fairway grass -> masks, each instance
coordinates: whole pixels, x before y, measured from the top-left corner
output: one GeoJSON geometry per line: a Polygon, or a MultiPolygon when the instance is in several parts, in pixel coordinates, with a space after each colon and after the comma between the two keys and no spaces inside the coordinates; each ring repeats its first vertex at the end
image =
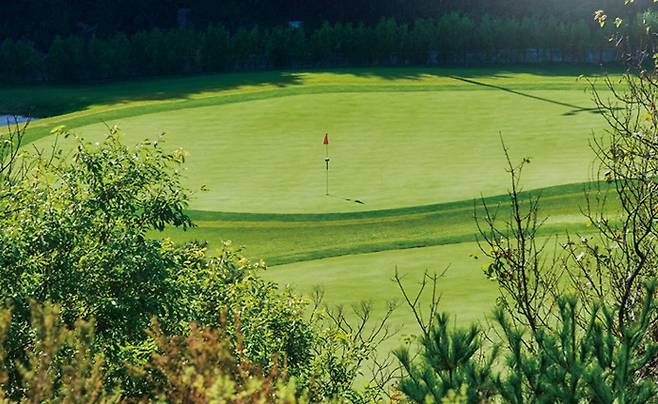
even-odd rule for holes
{"type": "MultiPolygon", "coordinates": [[[[512,69],[339,69],[331,71],[277,72],[204,76],[88,86],[30,87],[0,87],[0,113],[27,113],[46,118],[33,123],[26,140],[39,148],[51,145],[50,129],[64,124],[89,141],[100,141],[108,125],[119,125],[128,144],[165,133],[165,148],[184,148],[188,153],[183,183],[195,193],[188,212],[198,227],[185,231],[170,228],[151,236],[183,242],[195,239],[207,242],[211,253],[227,240],[244,247],[249,258],[264,259],[270,267],[264,274],[265,278],[308,295],[316,285],[325,289],[327,304],[349,306],[364,300],[373,302],[377,314],[382,314],[387,300],[402,298],[392,279],[396,267],[413,290],[426,270],[440,272],[450,264],[450,269],[438,284],[443,297],[440,309],[453,315],[458,326],[485,319],[495,303],[497,288],[481,274],[482,259],[474,260],[476,227],[473,216],[481,196],[491,207],[500,204],[505,215],[509,180],[501,145],[502,136],[516,162],[526,157],[532,161],[523,172],[523,188],[542,195],[540,217],[549,217],[540,235],[590,232],[580,212],[584,204],[583,192],[594,171],[588,142],[604,128],[604,120],[595,113],[586,82],[577,79],[583,69],[512,69]],[[329,196],[325,195],[324,149],[321,138],[329,131],[331,163],[329,196]]],[[[419,331],[407,307],[402,306],[394,313],[392,324],[402,329],[402,335],[419,331]]],[[[399,336],[384,343],[384,351],[401,345],[399,336]]]]}
{"type": "MultiPolygon", "coordinates": [[[[56,122],[72,127],[74,132],[92,141],[98,140],[110,125],[117,124],[126,134],[127,143],[167,132],[166,143],[170,148],[182,147],[189,153],[185,184],[196,192],[191,209],[223,212],[304,213],[367,211],[447,202],[503,193],[507,184],[500,142],[501,134],[516,157],[531,157],[533,164],[526,170],[524,183],[530,189],[589,180],[592,157],[587,147],[593,131],[601,130],[603,120],[591,111],[592,105],[584,83],[571,76],[512,73],[477,76],[476,72],[437,70],[434,74],[394,69],[395,75],[383,69],[381,74],[300,73],[289,85],[260,91],[254,86],[215,92],[202,92],[185,99],[127,103],[102,107],[96,106],[65,119],[61,117],[37,122],[29,135],[31,140],[43,137],[45,129],[56,122]],[[330,135],[330,197],[325,196],[324,149],[320,143],[326,130],[330,135]],[[467,77],[467,82],[454,77],[467,77]]],[[[51,141],[47,137],[36,142],[43,147],[51,141]]]]}
{"type": "MultiPolygon", "coordinates": [[[[190,215],[198,227],[186,230],[171,228],[162,233],[154,233],[155,237],[167,237],[180,242],[192,239],[208,242],[210,252],[220,247],[224,241],[230,240],[236,245],[246,247],[246,255],[256,259],[263,259],[271,266],[343,255],[351,255],[389,250],[414,248],[474,241],[477,230],[474,215],[484,216],[481,200],[467,200],[450,203],[380,211],[324,214],[241,214],[192,211],[190,215]]],[[[586,219],[579,213],[585,206],[585,194],[588,184],[572,184],[522,193],[521,198],[525,201],[531,195],[539,195],[541,199],[540,217],[548,219],[542,230],[542,234],[588,231],[586,219]]],[[[499,207],[499,216],[504,219],[509,204],[507,195],[483,198],[489,207],[499,207]]],[[[617,206],[612,202],[608,207],[613,213],[617,206]]]]}
{"type": "MultiPolygon", "coordinates": [[[[402,294],[393,279],[396,269],[403,278],[403,282],[410,294],[415,295],[425,272],[431,273],[441,273],[447,268],[445,275],[438,281],[438,291],[442,294],[439,310],[450,314],[457,326],[465,326],[475,322],[484,322],[493,309],[498,292],[495,283],[487,280],[481,271],[482,260],[476,260],[471,255],[479,251],[475,242],[450,245],[349,256],[278,266],[263,273],[265,279],[285,285],[308,297],[317,286],[325,292],[324,301],[331,306],[343,306],[347,310],[363,301],[372,303],[375,320],[383,315],[389,301],[396,301],[400,304],[391,318],[390,324],[393,329],[399,329],[399,333],[379,347],[380,352],[388,352],[402,345],[402,336],[418,335],[419,329],[409,308],[404,303],[402,294]]],[[[431,299],[431,290],[420,299],[420,305],[426,312],[431,299]]]]}
{"type": "Polygon", "coordinates": [[[172,77],[83,85],[10,85],[0,86],[0,113],[30,115],[50,119],[42,124],[59,122],[77,117],[88,116],[103,112],[149,107],[161,109],[167,104],[195,101],[231,95],[265,94],[278,90],[308,90],[316,87],[321,92],[328,88],[343,87],[381,88],[385,87],[394,88],[402,85],[420,88],[461,88],[452,77],[460,77],[521,90],[540,86],[546,89],[559,89],[572,86],[575,78],[581,75],[596,77],[603,71],[597,67],[535,66],[528,67],[466,68],[364,68],[312,69],[305,71],[274,71],[201,75],[182,77],[172,77]]]}
{"type": "MultiPolygon", "coordinates": [[[[459,200],[504,192],[507,185],[499,134],[503,134],[516,155],[532,157],[533,163],[526,172],[526,186],[535,188],[587,180],[592,158],[587,149],[592,130],[601,122],[599,116],[586,112],[564,117],[565,108],[495,91],[438,92],[327,94],[304,95],[150,114],[78,128],[75,132],[93,141],[103,133],[105,124],[118,124],[127,135],[127,141],[136,141],[146,134],[167,133],[166,145],[187,150],[186,185],[194,190],[209,189],[196,194],[191,205],[192,209],[234,212],[286,213],[336,212],[385,209],[459,200]],[[330,132],[330,197],[325,196],[324,149],[321,142],[325,129],[330,132]]],[[[585,102],[585,95],[550,91],[535,91],[531,93],[576,102],[585,102]]]]}

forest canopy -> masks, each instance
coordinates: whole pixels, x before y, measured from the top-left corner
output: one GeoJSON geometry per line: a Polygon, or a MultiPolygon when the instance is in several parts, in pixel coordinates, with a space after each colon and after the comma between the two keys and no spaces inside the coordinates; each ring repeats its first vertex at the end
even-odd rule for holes
{"type": "Polygon", "coordinates": [[[209,0],[146,0],[137,2],[125,0],[73,1],[26,0],[5,2],[0,13],[0,38],[22,39],[35,42],[38,48],[47,47],[56,35],[93,35],[105,37],[121,32],[128,34],[155,28],[168,29],[184,24],[193,26],[197,29],[204,29],[211,24],[222,24],[233,30],[243,27],[263,26],[270,27],[300,20],[309,28],[315,28],[325,22],[361,22],[365,24],[374,24],[382,18],[393,18],[401,22],[409,23],[418,19],[436,18],[454,11],[476,17],[485,14],[521,18],[526,16],[543,17],[552,16],[561,20],[591,19],[594,10],[602,8],[615,15],[635,12],[651,0],[635,1],[634,7],[624,7],[624,1],[608,0],[524,0],[379,0],[317,0],[313,1],[291,0],[225,0],[220,2],[209,0]]]}

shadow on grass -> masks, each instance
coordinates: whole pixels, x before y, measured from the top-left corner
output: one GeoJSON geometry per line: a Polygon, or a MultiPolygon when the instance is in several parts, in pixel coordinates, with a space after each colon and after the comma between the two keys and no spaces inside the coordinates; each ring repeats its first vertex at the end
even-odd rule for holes
{"type": "MultiPolygon", "coordinates": [[[[214,74],[137,79],[128,81],[97,83],[89,83],[74,85],[40,85],[0,87],[0,114],[32,115],[42,118],[70,113],[87,109],[95,105],[108,105],[132,102],[185,99],[192,95],[207,92],[226,91],[246,86],[273,86],[281,88],[304,85],[303,72],[341,74],[365,78],[369,77],[390,80],[421,80],[429,76],[459,78],[465,81],[480,78],[509,78],[512,74],[528,73],[549,76],[576,76],[582,74],[598,75],[602,73],[601,69],[590,67],[556,66],[518,66],[505,68],[433,68],[429,67],[419,68],[401,67],[361,68],[301,69],[297,71],[267,71],[243,73],[214,74]]],[[[486,86],[545,101],[552,101],[491,85],[486,86]]],[[[591,110],[555,101],[560,104],[578,112],[591,110]]],[[[472,80],[470,84],[487,85],[472,80]]]]}
{"type": "Polygon", "coordinates": [[[107,105],[145,101],[158,101],[184,99],[194,94],[206,92],[226,91],[246,86],[266,86],[285,87],[303,84],[300,75],[288,72],[275,71],[271,72],[240,73],[148,78],[114,82],[90,83],[70,85],[58,84],[0,87],[0,113],[23,115],[33,114],[40,118],[61,115],[87,109],[95,105],[107,105]]]}
{"type": "Polygon", "coordinates": [[[480,82],[467,78],[456,76],[449,76],[452,78],[467,83],[499,90],[507,92],[516,95],[564,107],[572,109],[562,115],[571,116],[581,112],[588,112],[598,114],[602,111],[597,107],[584,107],[556,100],[538,96],[499,86],[480,82]]]}
{"type": "Polygon", "coordinates": [[[614,74],[623,72],[618,67],[614,67],[610,70],[605,70],[599,67],[591,66],[580,67],[574,66],[561,66],[540,65],[536,66],[520,66],[509,68],[416,68],[412,73],[399,68],[383,69],[354,69],[346,70],[336,69],[327,71],[336,74],[349,74],[360,77],[366,77],[381,78],[389,80],[418,80],[428,76],[445,77],[471,84],[503,91],[516,95],[569,108],[563,115],[572,116],[582,112],[588,112],[594,114],[601,114],[600,108],[594,107],[586,107],[534,95],[492,84],[484,83],[474,79],[481,78],[510,78],[515,74],[532,74],[551,77],[564,76],[603,76],[607,74],[614,74]]]}
{"type": "Polygon", "coordinates": [[[353,203],[361,205],[366,205],[366,203],[358,199],[354,199],[341,196],[337,196],[332,194],[328,194],[325,196],[329,197],[334,198],[345,201],[351,203],[353,203]]]}

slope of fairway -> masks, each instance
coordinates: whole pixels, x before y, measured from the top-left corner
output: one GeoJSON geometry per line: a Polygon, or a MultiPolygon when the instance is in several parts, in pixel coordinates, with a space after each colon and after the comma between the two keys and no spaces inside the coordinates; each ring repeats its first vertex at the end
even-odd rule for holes
{"type": "MultiPolygon", "coordinates": [[[[474,240],[477,230],[473,214],[483,217],[482,201],[466,201],[383,211],[323,214],[243,214],[194,211],[189,213],[198,227],[185,231],[177,229],[168,229],[163,233],[154,233],[156,237],[166,236],[180,242],[193,239],[207,241],[212,253],[226,240],[231,240],[234,244],[246,246],[246,254],[251,257],[265,260],[269,266],[336,256],[459,243],[474,240]]],[[[522,195],[524,201],[529,194],[541,195],[541,205],[540,216],[549,218],[541,233],[547,234],[560,233],[567,231],[586,231],[586,219],[579,213],[585,204],[584,192],[589,187],[585,184],[575,184],[531,191],[522,195]]],[[[507,213],[508,196],[502,195],[495,197],[489,197],[484,200],[490,207],[499,207],[499,215],[504,218],[507,213]]],[[[612,202],[609,206],[611,212],[617,208],[612,202]]]]}
{"type": "Polygon", "coordinates": [[[230,95],[261,94],[295,91],[317,88],[320,92],[328,88],[334,89],[346,86],[368,88],[396,87],[400,85],[412,86],[417,88],[436,87],[459,87],[452,77],[457,76],[507,88],[519,90],[534,88],[539,85],[546,89],[558,89],[573,85],[574,78],[580,75],[594,77],[602,73],[601,69],[594,67],[576,67],[552,66],[547,68],[537,67],[462,68],[352,68],[300,71],[275,71],[217,74],[161,78],[83,85],[22,85],[0,86],[0,112],[4,114],[30,115],[48,119],[44,124],[67,120],[109,111],[123,111],[122,115],[129,109],[152,107],[156,109],[166,108],[166,105],[194,102],[230,95]]]}
{"type": "MultiPolygon", "coordinates": [[[[35,122],[27,136],[38,148],[53,142],[48,133],[53,126],[64,124],[91,141],[102,138],[106,125],[117,124],[124,130],[128,144],[166,132],[167,148],[181,147],[189,151],[184,183],[196,192],[190,208],[199,227],[187,233],[171,229],[165,234],[179,241],[195,239],[208,240],[212,250],[226,239],[247,247],[249,256],[263,258],[273,265],[342,255],[461,242],[473,240],[472,198],[505,193],[509,185],[498,134],[503,135],[515,158],[529,157],[533,160],[523,175],[525,189],[588,181],[592,159],[587,144],[593,132],[601,128],[604,121],[593,112],[585,82],[577,80],[578,69],[523,70],[525,69],[349,69],[326,72],[272,72],[154,80],[84,87],[16,87],[0,89],[0,93],[18,105],[32,99],[38,107],[33,113],[67,112],[35,122]],[[321,143],[324,130],[331,132],[331,196],[324,195],[324,148],[321,143]]],[[[582,201],[582,185],[552,188],[546,214],[554,217],[547,231],[584,226],[577,213],[582,201]]]]}
{"type": "MultiPolygon", "coordinates": [[[[579,211],[584,203],[582,183],[591,180],[592,156],[587,143],[605,124],[594,110],[585,82],[576,80],[582,69],[348,69],[325,72],[275,72],[206,76],[90,86],[26,87],[0,88],[0,113],[15,112],[24,114],[28,105],[35,116],[47,117],[32,125],[26,139],[39,148],[51,144],[50,129],[63,124],[92,142],[101,139],[108,125],[119,125],[129,144],[167,132],[165,147],[188,150],[184,184],[195,192],[190,214],[199,227],[186,232],[173,228],[152,235],[181,241],[208,240],[211,252],[227,239],[244,246],[249,257],[265,259],[272,268],[265,272],[266,278],[308,294],[316,284],[325,288],[327,303],[348,305],[371,299],[380,314],[387,300],[401,297],[391,278],[397,267],[413,290],[425,270],[441,272],[449,263],[451,267],[439,286],[443,296],[441,308],[456,316],[459,325],[482,320],[495,304],[496,288],[481,273],[482,262],[469,256],[475,250],[474,200],[482,195],[490,206],[501,204],[501,215],[505,215],[509,180],[500,142],[501,133],[516,160],[531,158],[522,180],[524,188],[543,193],[541,216],[550,216],[541,235],[589,232],[579,211]],[[325,195],[324,149],[321,138],[329,131],[331,161],[330,196],[325,195]]],[[[418,331],[407,307],[400,307],[392,321],[408,335],[418,331]]],[[[399,340],[390,340],[383,349],[398,347],[399,340]]]]}
{"type": "MultiPolygon", "coordinates": [[[[384,314],[388,300],[403,303],[403,297],[393,279],[396,269],[403,276],[405,285],[411,293],[416,293],[425,271],[441,273],[449,266],[445,276],[440,280],[438,289],[441,294],[440,310],[449,313],[460,326],[484,320],[494,307],[498,291],[494,283],[487,280],[481,269],[482,262],[470,256],[477,251],[477,245],[472,243],[450,245],[334,258],[281,266],[264,272],[264,277],[281,285],[288,285],[301,294],[310,295],[315,287],[319,287],[325,291],[325,302],[332,306],[343,305],[347,311],[353,305],[365,301],[373,303],[375,318],[384,314]]],[[[407,305],[401,304],[391,319],[391,325],[401,330],[399,334],[380,346],[381,352],[387,352],[401,345],[400,336],[418,334],[418,328],[407,305]]],[[[431,294],[427,292],[419,302],[425,310],[428,306],[431,294]]]]}
{"type": "Polygon", "coordinates": [[[193,99],[162,105],[134,106],[76,118],[69,122],[76,132],[91,140],[99,139],[107,124],[118,124],[127,135],[127,142],[166,133],[169,147],[182,147],[189,152],[185,184],[194,190],[209,188],[195,196],[190,208],[211,211],[284,213],[365,211],[452,201],[505,192],[506,180],[499,136],[503,135],[516,156],[529,156],[534,160],[525,177],[526,187],[535,188],[587,180],[591,159],[587,144],[593,130],[601,128],[601,118],[587,109],[592,107],[583,83],[563,78],[557,85],[553,76],[546,76],[544,83],[537,76],[511,74],[502,79],[504,86],[483,86],[484,82],[465,81],[446,76],[428,76],[426,84],[409,84],[406,78],[387,80],[375,79],[368,85],[342,83],[343,77],[336,75],[335,79],[342,87],[312,85],[284,88],[267,95],[246,92],[241,96],[258,94],[257,99],[217,97],[193,99]],[[330,197],[325,196],[324,150],[320,141],[325,130],[329,130],[331,156],[330,197]],[[452,84],[435,84],[438,79],[452,84]]]}

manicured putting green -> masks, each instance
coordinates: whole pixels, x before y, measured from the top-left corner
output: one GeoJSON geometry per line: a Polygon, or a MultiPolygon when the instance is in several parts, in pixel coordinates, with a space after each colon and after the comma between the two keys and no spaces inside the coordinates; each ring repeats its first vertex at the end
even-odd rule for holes
{"type": "Polygon", "coordinates": [[[508,188],[499,137],[501,133],[516,157],[527,156],[533,158],[523,181],[528,189],[588,180],[592,158],[587,145],[593,131],[602,127],[602,119],[587,109],[593,107],[584,85],[573,76],[510,73],[476,78],[477,83],[451,78],[461,72],[456,70],[417,75],[416,81],[401,74],[385,80],[375,74],[371,78],[344,73],[331,75],[307,73],[300,82],[261,99],[246,99],[228,103],[219,96],[216,103],[209,99],[201,106],[194,105],[195,99],[177,101],[175,109],[156,104],[130,116],[86,118],[84,126],[73,125],[76,132],[92,140],[104,132],[104,124],[118,124],[128,136],[128,142],[167,133],[168,147],[182,147],[189,152],[185,184],[195,190],[207,187],[209,191],[197,193],[191,205],[193,209],[214,211],[292,213],[364,211],[446,202],[502,193],[508,188]],[[324,150],[322,139],[325,130],[330,132],[331,175],[329,197],[325,196],[324,150]]]}

